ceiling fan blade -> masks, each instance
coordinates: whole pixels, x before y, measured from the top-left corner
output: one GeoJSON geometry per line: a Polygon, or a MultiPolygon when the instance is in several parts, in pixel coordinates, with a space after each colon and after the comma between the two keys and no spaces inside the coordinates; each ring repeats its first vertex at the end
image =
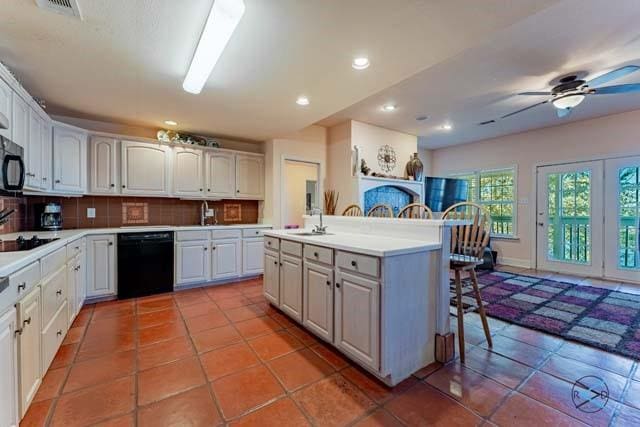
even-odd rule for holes
{"type": "Polygon", "coordinates": [[[553,93],[546,91],[548,92],[534,91],[528,91],[530,92],[526,92],[518,93],[518,95],[528,95],[541,96],[545,95],[547,96],[552,94],[553,93]]]}
{"type": "Polygon", "coordinates": [[[563,108],[561,109],[556,109],[557,116],[560,118],[562,118],[566,117],[570,115],[572,110],[571,108],[563,108]]]}
{"type": "Polygon", "coordinates": [[[505,115],[500,118],[502,119],[507,118],[519,113],[520,113],[533,108],[540,105],[544,104],[548,102],[548,100],[546,100],[541,102],[540,102],[524,108],[511,113],[505,115]]]}
{"type": "Polygon", "coordinates": [[[612,71],[604,74],[589,81],[586,83],[591,87],[596,87],[627,75],[636,71],[640,68],[640,66],[633,65],[629,65],[612,71]]]}
{"type": "Polygon", "coordinates": [[[627,93],[636,92],[640,91],[640,84],[626,84],[622,85],[618,85],[602,87],[595,89],[594,94],[610,94],[627,93]]]}

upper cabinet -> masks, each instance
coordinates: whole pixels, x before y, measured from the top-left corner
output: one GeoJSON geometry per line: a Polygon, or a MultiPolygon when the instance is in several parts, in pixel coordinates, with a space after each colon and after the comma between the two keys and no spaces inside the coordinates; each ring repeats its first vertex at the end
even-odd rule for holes
{"type": "Polygon", "coordinates": [[[86,190],[86,174],[87,164],[86,145],[87,135],[83,132],[79,131],[74,128],[60,125],[54,126],[53,147],[53,173],[54,177],[53,190],[57,192],[76,193],[84,193],[86,190]]]}
{"type": "Polygon", "coordinates": [[[11,139],[16,143],[23,147],[27,158],[29,154],[28,151],[29,121],[29,105],[21,97],[14,93],[12,97],[12,114],[10,119],[11,121],[12,134],[11,139]]]}
{"type": "Polygon", "coordinates": [[[236,154],[236,197],[251,199],[264,199],[264,157],[260,155],[244,154],[236,154]]]}
{"type": "Polygon", "coordinates": [[[118,186],[117,165],[117,140],[113,138],[98,136],[92,136],[90,146],[90,164],[89,168],[90,182],[90,192],[100,194],[118,194],[119,190],[118,186]]]}
{"type": "Polygon", "coordinates": [[[121,185],[123,194],[156,195],[169,195],[170,159],[170,148],[162,145],[129,141],[122,141],[121,146],[122,158],[121,185]]]}
{"type": "Polygon", "coordinates": [[[10,139],[13,137],[11,133],[12,127],[11,123],[12,121],[12,100],[13,92],[9,85],[0,78],[0,114],[4,115],[9,122],[9,126],[8,129],[0,129],[0,135],[1,135],[10,139]]]}
{"type": "Polygon", "coordinates": [[[206,196],[210,197],[230,198],[235,196],[236,184],[236,170],[235,155],[232,153],[218,151],[206,152],[207,179],[206,196]]]}
{"type": "Polygon", "coordinates": [[[173,168],[173,180],[174,184],[173,195],[199,197],[204,196],[204,154],[202,150],[180,147],[175,147],[173,150],[174,155],[173,168]]]}
{"type": "Polygon", "coordinates": [[[41,170],[41,182],[40,189],[44,191],[51,191],[53,182],[52,177],[52,155],[53,151],[52,148],[52,125],[50,119],[43,119],[41,123],[41,153],[42,157],[41,170]]]}
{"type": "Polygon", "coordinates": [[[40,189],[42,185],[42,166],[43,162],[42,151],[42,133],[44,120],[33,110],[29,108],[29,122],[28,143],[25,148],[26,154],[26,161],[25,186],[34,189],[40,189]]]}

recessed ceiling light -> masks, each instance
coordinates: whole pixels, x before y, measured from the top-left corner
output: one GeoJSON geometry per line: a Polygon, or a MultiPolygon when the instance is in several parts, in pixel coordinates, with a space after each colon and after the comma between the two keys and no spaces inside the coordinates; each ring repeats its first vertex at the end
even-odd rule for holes
{"type": "Polygon", "coordinates": [[[442,131],[443,130],[448,131],[452,129],[452,125],[448,123],[446,123],[441,126],[442,131]]]}
{"type": "Polygon", "coordinates": [[[382,110],[386,112],[391,112],[395,110],[397,108],[395,104],[386,104],[382,106],[382,110]]]}
{"type": "Polygon", "coordinates": [[[242,17],[245,11],[245,6],[243,0],[215,0],[206,22],[191,63],[183,84],[183,89],[188,92],[195,94],[199,94],[208,79],[216,64],[242,17]]]}
{"type": "Polygon", "coordinates": [[[419,121],[424,121],[428,119],[428,116],[422,115],[424,116],[420,116],[416,117],[416,120],[419,121]]]}
{"type": "Polygon", "coordinates": [[[368,58],[363,56],[361,57],[355,57],[352,63],[352,68],[356,70],[363,70],[369,67],[370,63],[368,58]]]}
{"type": "Polygon", "coordinates": [[[175,121],[171,120],[165,120],[164,123],[165,125],[172,126],[176,126],[179,124],[175,121]]]}
{"type": "Polygon", "coordinates": [[[299,96],[296,101],[296,105],[297,104],[301,106],[306,106],[310,104],[310,103],[309,99],[305,96],[299,96]]]}

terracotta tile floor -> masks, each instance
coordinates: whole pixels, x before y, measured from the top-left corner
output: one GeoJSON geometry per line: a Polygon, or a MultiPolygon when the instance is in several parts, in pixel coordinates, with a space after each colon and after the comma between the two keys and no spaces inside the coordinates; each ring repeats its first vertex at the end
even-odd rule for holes
{"type": "MultiPolygon", "coordinates": [[[[481,425],[637,425],[640,420],[640,366],[631,360],[490,318],[490,325],[494,340],[493,350],[487,347],[477,314],[465,315],[467,363],[462,366],[457,360],[444,366],[436,364],[425,367],[395,388],[388,388],[358,368],[338,352],[315,339],[261,299],[261,279],[192,290],[134,300],[109,302],[84,307],[56,358],[21,426],[91,426],[212,426],[216,425],[291,426],[314,425],[320,426],[481,425]],[[591,415],[577,410],[571,399],[573,382],[584,375],[594,375],[606,380],[611,397],[604,409],[591,415]]],[[[609,283],[592,281],[594,286],[614,286],[609,283]]],[[[454,332],[456,319],[451,319],[454,332]]],[[[531,274],[551,274],[527,271],[531,274]]]]}

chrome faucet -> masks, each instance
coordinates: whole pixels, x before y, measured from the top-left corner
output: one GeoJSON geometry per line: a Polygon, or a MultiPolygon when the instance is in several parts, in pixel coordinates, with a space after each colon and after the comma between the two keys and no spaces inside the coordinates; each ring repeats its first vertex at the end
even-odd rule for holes
{"type": "Polygon", "coordinates": [[[203,226],[205,225],[206,221],[206,213],[209,209],[208,204],[206,200],[204,200],[201,205],[201,218],[200,225],[203,226]]]}
{"type": "Polygon", "coordinates": [[[316,208],[315,208],[310,211],[311,215],[316,215],[314,214],[318,213],[320,218],[320,223],[319,225],[315,225],[312,231],[312,233],[317,234],[326,234],[326,232],[327,226],[323,226],[323,216],[322,209],[316,208]]]}

